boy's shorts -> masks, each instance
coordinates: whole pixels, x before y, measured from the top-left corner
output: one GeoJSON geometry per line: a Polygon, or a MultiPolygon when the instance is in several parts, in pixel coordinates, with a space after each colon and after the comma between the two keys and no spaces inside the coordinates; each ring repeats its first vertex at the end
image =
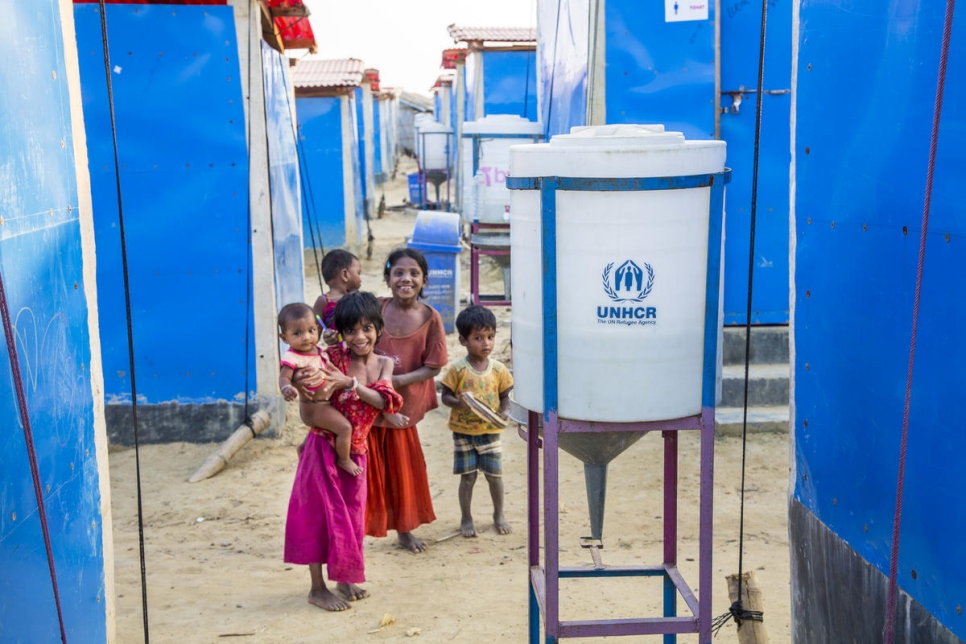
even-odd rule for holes
{"type": "Polygon", "coordinates": [[[454,466],[453,473],[459,475],[471,473],[479,470],[490,476],[502,476],[502,451],[501,434],[470,435],[453,432],[454,444],[454,466]]]}

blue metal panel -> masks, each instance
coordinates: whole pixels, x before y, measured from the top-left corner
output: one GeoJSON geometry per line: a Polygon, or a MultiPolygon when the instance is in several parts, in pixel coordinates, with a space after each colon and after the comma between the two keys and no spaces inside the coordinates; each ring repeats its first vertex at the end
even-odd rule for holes
{"type": "Polygon", "coordinates": [[[262,52],[269,161],[269,171],[271,198],[272,230],[274,247],[276,302],[278,310],[287,303],[304,301],[304,283],[301,200],[298,161],[290,95],[292,90],[288,74],[288,60],[262,41],[262,52]]]}
{"type": "Polygon", "coordinates": [[[536,121],[538,117],[536,90],[536,53],[532,51],[483,51],[484,93],[484,114],[513,114],[536,121]]]}
{"type": "Polygon", "coordinates": [[[382,102],[373,100],[373,132],[374,154],[374,171],[375,181],[377,185],[382,184],[385,180],[385,175],[382,171],[382,156],[384,152],[382,149],[382,125],[381,120],[382,102]]]}
{"type": "Polygon", "coordinates": [[[349,98],[350,105],[349,109],[351,122],[350,130],[353,136],[351,153],[352,159],[352,172],[353,188],[355,196],[355,208],[356,232],[355,239],[351,240],[353,244],[361,244],[363,237],[363,230],[365,226],[365,213],[366,203],[364,199],[364,185],[362,169],[364,162],[364,153],[359,136],[362,125],[361,119],[357,120],[359,112],[356,107],[356,93],[349,98]]]}
{"type": "MultiPolygon", "coordinates": [[[[207,403],[244,397],[247,370],[254,374],[254,343],[245,341],[253,319],[249,309],[248,174],[239,62],[232,7],[206,7],[109,4],[107,15],[128,254],[139,397],[146,403],[207,403]],[[210,329],[218,328],[225,348],[212,351],[210,329]],[[185,314],[183,323],[172,320],[174,310],[185,314]]],[[[94,207],[101,339],[107,403],[130,402],[130,380],[112,139],[107,97],[98,5],[83,4],[74,6],[94,207]]]]}
{"type": "Polygon", "coordinates": [[[546,139],[556,134],[568,133],[573,126],[586,125],[589,15],[589,0],[569,0],[565,2],[538,2],[538,56],[540,91],[540,119],[544,124],[546,139]]]}
{"type": "MultiPolygon", "coordinates": [[[[0,263],[32,429],[66,632],[69,641],[105,641],[107,624],[102,543],[101,499],[96,447],[91,372],[91,349],[81,247],[79,196],[77,181],[62,27],[57,0],[44,0],[38,3],[7,3],[0,30],[0,149],[0,263]]],[[[21,426],[9,359],[10,348],[0,335],[0,420],[5,430],[0,433],[0,579],[0,642],[51,642],[60,640],[58,620],[23,430],[21,426]]]]}
{"type": "Polygon", "coordinates": [[[436,92],[433,97],[433,109],[434,119],[438,122],[445,123],[444,119],[444,115],[442,113],[442,101],[440,93],[436,92]]]}
{"type": "MultiPolygon", "coordinates": [[[[296,112],[304,157],[304,172],[308,197],[312,202],[312,206],[306,210],[303,220],[303,231],[310,231],[310,224],[321,237],[320,242],[323,248],[341,247],[346,245],[345,206],[345,193],[343,179],[343,146],[340,98],[335,97],[296,98],[296,112]],[[310,222],[308,216],[314,216],[314,220],[310,222]]],[[[304,238],[305,246],[311,248],[316,243],[307,233],[304,238]]]]}
{"type": "Polygon", "coordinates": [[[358,149],[357,153],[358,163],[358,176],[360,177],[361,189],[361,195],[363,199],[369,199],[367,183],[365,179],[366,175],[366,169],[365,148],[366,142],[364,122],[364,106],[363,89],[358,87],[354,91],[353,95],[355,103],[355,115],[358,149]]]}
{"type": "MultiPolygon", "coordinates": [[[[763,97],[756,221],[754,295],[752,310],[752,324],[786,324],[789,320],[788,253],[790,133],[791,3],[774,1],[769,5],[765,60],[765,93],[763,97]]],[[[722,6],[721,29],[721,138],[728,142],[728,161],[737,179],[728,187],[724,307],[725,325],[746,323],[749,235],[757,94],[753,93],[735,93],[742,89],[756,90],[761,19],[761,4],[734,0],[722,6]],[[735,95],[741,103],[735,110],[735,95]]]]}
{"type": "Polygon", "coordinates": [[[668,130],[683,132],[688,139],[714,139],[715,76],[714,63],[714,11],[712,2],[707,21],[665,22],[664,3],[625,1],[609,1],[605,3],[606,123],[663,123],[668,130]]]}
{"type": "MultiPolygon", "coordinates": [[[[896,2],[850,11],[838,2],[815,0],[802,8],[798,70],[796,230],[795,393],[796,499],[871,564],[887,575],[889,558],[922,204],[943,19],[943,3],[896,2]]],[[[962,275],[966,272],[966,208],[962,199],[962,176],[966,168],[966,45],[961,23],[954,25],[937,159],[922,292],[909,432],[898,585],[960,638],[966,638],[966,624],[956,608],[966,594],[966,550],[961,545],[966,526],[962,465],[966,439],[956,407],[966,386],[966,340],[960,328],[966,312],[962,275]]]]}

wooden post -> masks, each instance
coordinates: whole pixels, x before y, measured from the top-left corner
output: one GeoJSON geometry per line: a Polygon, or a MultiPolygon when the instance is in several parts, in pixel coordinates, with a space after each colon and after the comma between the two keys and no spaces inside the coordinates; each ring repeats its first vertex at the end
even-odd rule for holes
{"type": "MultiPolygon", "coordinates": [[[[751,571],[742,574],[742,607],[747,610],[763,612],[762,594],[755,573],[751,571]]],[[[745,620],[738,627],[738,644],[769,644],[769,639],[765,629],[764,622],[745,620]]],[[[738,574],[733,574],[726,577],[728,588],[729,599],[733,604],[738,598],[738,574]]]]}
{"type": "Polygon", "coordinates": [[[220,446],[215,452],[210,455],[202,465],[188,480],[193,483],[209,478],[222,470],[233,456],[237,452],[270,424],[271,419],[268,413],[260,409],[251,416],[252,427],[246,424],[240,425],[220,446]]]}

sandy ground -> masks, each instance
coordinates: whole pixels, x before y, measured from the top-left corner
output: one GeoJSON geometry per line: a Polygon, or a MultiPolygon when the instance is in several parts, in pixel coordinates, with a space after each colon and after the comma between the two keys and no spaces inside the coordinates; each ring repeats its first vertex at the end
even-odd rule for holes
{"type": "MultiPolygon", "coordinates": [[[[286,565],[282,560],[285,511],[296,466],[295,447],[305,434],[292,405],[280,437],[254,440],[217,476],[193,485],[186,481],[216,446],[184,443],[145,446],[140,451],[150,637],[153,642],[243,642],[247,643],[405,641],[444,642],[527,641],[526,481],[525,444],[511,428],[504,436],[506,515],[515,530],[509,535],[498,535],[491,524],[491,505],[484,479],[479,480],[473,506],[479,537],[470,539],[455,536],[460,516],[445,407],[430,413],[419,427],[438,521],[415,532],[430,548],[417,556],[399,548],[393,538],[365,540],[369,597],[342,613],[328,613],[306,603],[309,580],[307,567],[286,565]]],[[[752,434],[747,445],[743,570],[756,572],[763,592],[766,627],[772,642],[790,642],[789,556],[787,532],[788,438],[786,434],[752,434]]],[[[646,435],[610,464],[603,555],[605,565],[648,565],[662,562],[663,443],[659,435],[646,435]]],[[[116,578],[117,642],[143,641],[134,449],[116,448],[110,454],[116,578]]],[[[742,448],[740,438],[719,438],[715,443],[713,615],[729,609],[725,576],[737,572],[742,448]]],[[[661,616],[661,582],[648,577],[617,580],[563,580],[561,588],[562,619],[605,619],[661,616]]],[[[685,578],[700,597],[697,581],[698,435],[683,431],[680,439],[679,564],[685,578]]],[[[590,555],[579,547],[579,538],[589,533],[582,464],[563,452],[560,458],[560,545],[562,565],[590,565],[590,555]]],[[[391,211],[371,224],[376,243],[372,261],[364,261],[364,289],[388,295],[380,274],[385,255],[413,231],[414,213],[391,211]]],[[[498,309],[498,358],[510,363],[508,309],[498,309]]],[[[404,163],[396,181],[386,187],[386,205],[400,205],[406,193],[404,163]]],[[[313,302],[319,290],[313,262],[306,261],[306,302],[313,302]]],[[[483,272],[494,292],[503,289],[499,271],[492,266],[483,272]]],[[[715,642],[738,642],[733,622],[722,629],[715,642]]],[[[463,293],[468,293],[469,252],[462,253],[463,293]]],[[[449,340],[451,360],[461,355],[455,333],[449,340]]],[[[625,637],[614,641],[661,642],[659,637],[625,637]]],[[[695,635],[684,635],[678,642],[697,642],[695,635]]]]}

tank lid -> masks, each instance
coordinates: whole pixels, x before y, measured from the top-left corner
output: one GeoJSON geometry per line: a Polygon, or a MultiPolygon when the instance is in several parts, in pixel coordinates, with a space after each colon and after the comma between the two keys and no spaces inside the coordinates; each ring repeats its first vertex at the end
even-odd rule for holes
{"type": "Polygon", "coordinates": [[[480,133],[501,134],[542,135],[543,127],[541,123],[532,121],[517,115],[497,114],[499,115],[488,115],[475,121],[464,122],[462,130],[464,134],[476,134],[480,133]]]}
{"type": "Polygon", "coordinates": [[[426,133],[433,132],[441,132],[452,133],[452,128],[446,125],[433,121],[426,121],[416,125],[416,129],[421,133],[426,132],[426,133]]]}
{"type": "Polygon", "coordinates": [[[621,124],[619,125],[581,126],[572,128],[570,134],[552,136],[550,146],[620,148],[658,146],[681,145],[685,144],[685,136],[680,132],[666,132],[664,126],[659,124],[621,124]]]}

